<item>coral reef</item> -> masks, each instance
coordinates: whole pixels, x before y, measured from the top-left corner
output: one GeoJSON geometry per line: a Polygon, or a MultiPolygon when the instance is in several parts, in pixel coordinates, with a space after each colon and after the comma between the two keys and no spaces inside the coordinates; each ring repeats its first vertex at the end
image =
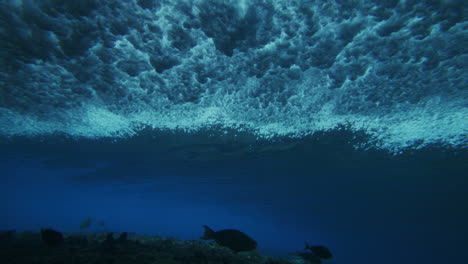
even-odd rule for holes
{"type": "Polygon", "coordinates": [[[128,263],[149,264],[290,264],[305,263],[298,259],[290,260],[270,257],[263,255],[257,251],[247,252],[236,254],[229,249],[218,246],[217,244],[194,240],[183,240],[153,236],[138,235],[133,233],[124,233],[116,234],[103,232],[97,233],[63,233],[65,244],[53,247],[44,242],[40,232],[26,232],[8,233],[8,239],[2,239],[0,245],[0,262],[10,264],[24,264],[28,263],[43,264],[124,264],[128,263]]]}

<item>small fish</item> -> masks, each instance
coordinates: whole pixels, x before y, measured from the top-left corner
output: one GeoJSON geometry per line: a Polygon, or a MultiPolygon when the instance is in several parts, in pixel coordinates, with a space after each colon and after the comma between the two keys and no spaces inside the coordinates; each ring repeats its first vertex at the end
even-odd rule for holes
{"type": "Polygon", "coordinates": [[[88,219],[83,220],[81,224],[80,225],[80,229],[85,229],[90,227],[92,223],[92,218],[90,217],[86,218],[88,219]]]}
{"type": "Polygon", "coordinates": [[[215,242],[221,246],[229,248],[236,253],[243,251],[248,251],[255,250],[257,246],[257,242],[242,232],[238,230],[231,229],[223,230],[215,232],[210,228],[208,226],[204,225],[205,230],[204,235],[201,239],[206,240],[215,240],[215,242]]]}
{"type": "Polygon", "coordinates": [[[317,246],[310,246],[306,241],[305,245],[306,243],[305,249],[310,251],[322,259],[329,259],[333,258],[333,256],[329,249],[324,246],[319,245],[317,246]]]}
{"type": "Polygon", "coordinates": [[[64,239],[62,233],[59,232],[52,229],[41,229],[41,237],[44,243],[45,243],[49,246],[56,247],[54,246],[59,246],[64,244],[64,239]]]}

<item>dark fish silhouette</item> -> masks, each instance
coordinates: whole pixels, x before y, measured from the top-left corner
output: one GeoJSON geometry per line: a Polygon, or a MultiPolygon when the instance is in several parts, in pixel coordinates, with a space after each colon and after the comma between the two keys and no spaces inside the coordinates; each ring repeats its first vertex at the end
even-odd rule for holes
{"type": "Polygon", "coordinates": [[[333,256],[329,249],[324,246],[319,245],[317,246],[310,246],[306,241],[306,245],[305,249],[310,251],[322,259],[329,259],[333,258],[333,256]]]}
{"type": "Polygon", "coordinates": [[[64,244],[64,240],[63,235],[59,232],[52,229],[41,229],[41,237],[44,243],[45,243],[49,246],[59,246],[63,244],[64,244]]]}
{"type": "Polygon", "coordinates": [[[218,231],[216,232],[211,229],[205,225],[205,231],[204,236],[200,239],[207,240],[215,240],[218,245],[229,248],[236,253],[243,251],[248,251],[255,250],[257,246],[257,242],[242,232],[237,230],[230,229],[218,231]]]}

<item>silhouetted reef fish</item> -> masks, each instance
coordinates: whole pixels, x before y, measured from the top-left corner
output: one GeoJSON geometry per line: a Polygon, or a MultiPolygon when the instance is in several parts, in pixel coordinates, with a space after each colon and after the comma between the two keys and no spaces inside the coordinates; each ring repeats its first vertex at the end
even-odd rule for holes
{"type": "Polygon", "coordinates": [[[329,249],[324,246],[319,245],[317,246],[310,246],[306,241],[306,244],[305,249],[310,251],[322,259],[329,259],[333,258],[333,256],[329,249]]]}
{"type": "Polygon", "coordinates": [[[62,233],[59,232],[52,229],[41,229],[41,235],[42,241],[48,245],[53,247],[63,245],[64,243],[64,239],[62,233]]]}
{"type": "Polygon", "coordinates": [[[210,228],[204,224],[205,231],[204,236],[200,239],[207,240],[214,240],[218,245],[229,248],[236,253],[243,251],[250,251],[255,250],[257,246],[257,242],[242,232],[238,230],[230,229],[223,230],[215,232],[210,228]]]}

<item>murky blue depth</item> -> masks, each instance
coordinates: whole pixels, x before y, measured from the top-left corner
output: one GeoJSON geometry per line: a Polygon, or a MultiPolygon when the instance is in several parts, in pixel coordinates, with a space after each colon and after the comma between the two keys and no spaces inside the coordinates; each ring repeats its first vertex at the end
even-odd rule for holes
{"type": "Polygon", "coordinates": [[[246,232],[258,241],[260,251],[270,254],[285,255],[302,249],[305,241],[326,245],[336,256],[332,263],[462,263],[467,259],[468,215],[468,155],[467,151],[468,115],[468,29],[466,0],[321,1],[201,0],[152,1],[148,0],[109,1],[103,0],[0,0],[0,229],[37,230],[42,227],[52,227],[68,232],[79,231],[80,222],[88,217],[104,222],[106,226],[91,226],[92,231],[126,231],[196,240],[203,234],[202,224],[216,229],[236,228],[246,232]]]}

